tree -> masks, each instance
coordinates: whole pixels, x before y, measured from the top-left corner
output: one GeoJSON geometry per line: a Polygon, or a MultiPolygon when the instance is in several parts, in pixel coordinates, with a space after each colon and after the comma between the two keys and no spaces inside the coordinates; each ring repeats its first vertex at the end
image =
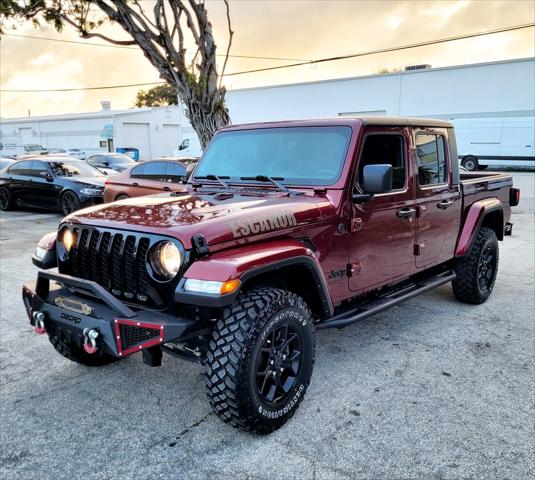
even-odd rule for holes
{"type": "Polygon", "coordinates": [[[59,32],[67,25],[76,29],[83,38],[98,38],[116,45],[138,45],[145,56],[158,71],[161,78],[174,88],[185,106],[186,114],[199,138],[201,145],[205,147],[215,132],[231,121],[225,102],[226,89],[222,82],[233,38],[228,0],[224,0],[229,35],[225,58],[219,76],[216,64],[216,45],[204,0],[155,0],[154,7],[150,10],[139,0],[1,0],[0,5],[0,25],[11,19],[19,20],[26,19],[38,25],[42,22],[52,24],[59,32]],[[129,40],[114,39],[102,32],[102,27],[109,23],[120,26],[129,36],[129,40]],[[193,43],[195,50],[193,57],[188,61],[186,57],[188,42],[193,43]]]}
{"type": "Polygon", "coordinates": [[[153,87],[146,91],[141,89],[136,96],[135,107],[158,107],[170,105],[176,105],[178,102],[177,92],[176,88],[169,84],[164,84],[153,87]]]}

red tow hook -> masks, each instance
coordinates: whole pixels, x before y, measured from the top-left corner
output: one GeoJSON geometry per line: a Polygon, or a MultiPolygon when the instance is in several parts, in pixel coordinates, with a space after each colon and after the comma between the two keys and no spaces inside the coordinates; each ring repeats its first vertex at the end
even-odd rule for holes
{"type": "Polygon", "coordinates": [[[98,330],[85,328],[83,331],[84,339],[83,347],[86,353],[93,354],[97,352],[98,348],[96,342],[97,337],[98,338],[99,334],[98,330]]]}
{"type": "Polygon", "coordinates": [[[35,332],[38,334],[44,334],[46,331],[46,329],[44,321],[46,317],[45,313],[37,311],[33,313],[33,317],[35,324],[35,332]]]}

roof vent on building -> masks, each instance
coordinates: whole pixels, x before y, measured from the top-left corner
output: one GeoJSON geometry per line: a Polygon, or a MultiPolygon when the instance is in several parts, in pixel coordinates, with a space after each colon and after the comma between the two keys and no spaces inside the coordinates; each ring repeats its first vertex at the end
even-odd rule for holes
{"type": "Polygon", "coordinates": [[[430,69],[432,65],[428,64],[421,64],[417,65],[406,66],[404,71],[412,71],[419,70],[430,69]]]}
{"type": "Polygon", "coordinates": [[[102,110],[105,111],[106,111],[110,110],[111,106],[111,101],[107,100],[102,100],[104,101],[101,101],[102,110]]]}

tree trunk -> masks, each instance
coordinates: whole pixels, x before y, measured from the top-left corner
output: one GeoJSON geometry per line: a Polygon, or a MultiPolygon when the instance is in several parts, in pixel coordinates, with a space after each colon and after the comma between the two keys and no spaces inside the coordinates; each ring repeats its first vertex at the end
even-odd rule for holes
{"type": "Polygon", "coordinates": [[[197,133],[201,147],[204,150],[217,130],[230,123],[230,118],[228,110],[224,102],[224,90],[220,89],[216,98],[212,98],[208,105],[200,100],[189,96],[185,99],[186,115],[196,133],[197,133]]]}

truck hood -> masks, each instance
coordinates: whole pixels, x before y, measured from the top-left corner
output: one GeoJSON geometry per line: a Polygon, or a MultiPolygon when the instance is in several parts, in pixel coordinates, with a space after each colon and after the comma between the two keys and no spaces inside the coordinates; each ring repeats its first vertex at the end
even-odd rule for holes
{"type": "Polygon", "coordinates": [[[165,193],[156,195],[125,199],[111,204],[101,205],[77,211],[68,216],[65,220],[74,223],[111,228],[147,232],[171,236],[181,241],[186,248],[190,248],[192,236],[202,232],[209,246],[229,241],[238,241],[255,236],[270,235],[286,230],[297,229],[312,223],[317,224],[325,210],[317,202],[328,202],[327,199],[305,194],[288,197],[277,193],[258,196],[242,195],[237,193],[223,192],[215,194],[203,194],[188,192],[180,192],[173,194],[165,193]]]}

